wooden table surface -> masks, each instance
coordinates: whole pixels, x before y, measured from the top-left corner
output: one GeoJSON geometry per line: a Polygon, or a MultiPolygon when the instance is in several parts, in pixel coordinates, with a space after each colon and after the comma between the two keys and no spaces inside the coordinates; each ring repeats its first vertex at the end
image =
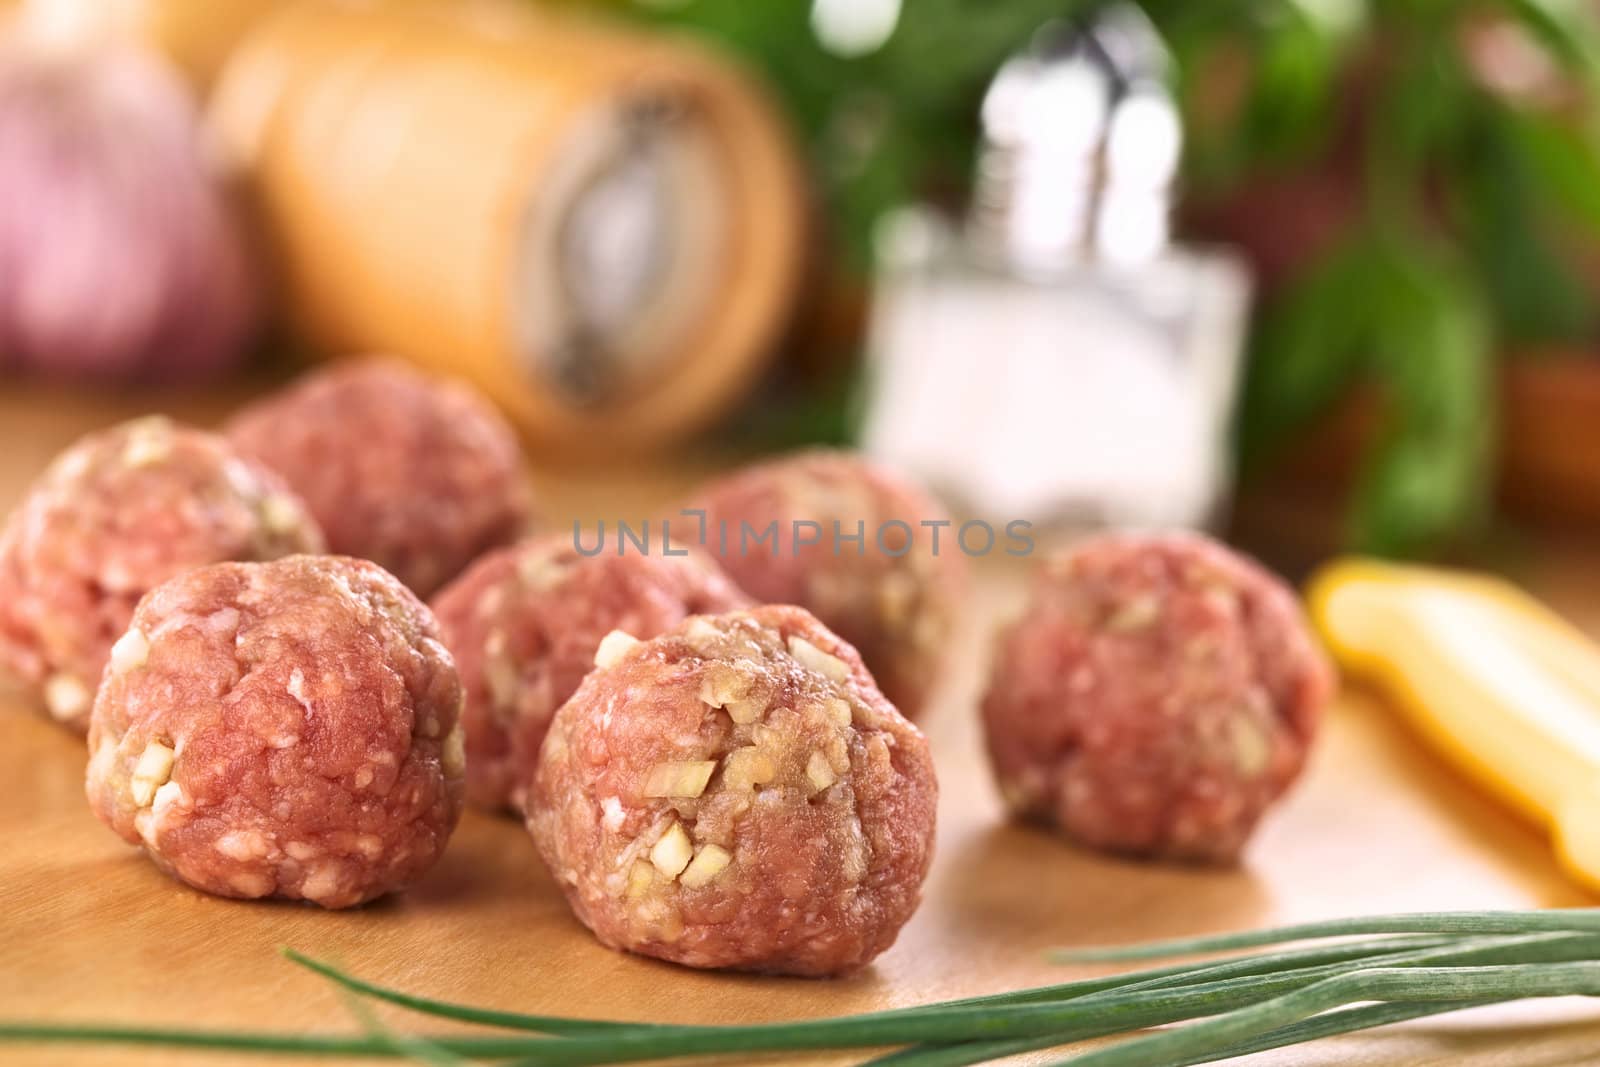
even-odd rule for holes
{"type": "MultiPolygon", "coordinates": [[[[338,961],[365,977],[420,993],[512,1009],[652,1020],[727,1022],[855,1012],[1064,980],[1079,972],[1046,963],[1043,948],[1205,932],[1375,911],[1592,904],[1559,875],[1541,839],[1453,777],[1372,701],[1346,694],[1334,710],[1305,779],[1266,823],[1239,870],[1196,870],[1124,862],[1087,853],[1037,831],[1005,826],[981,756],[973,711],[990,627],[1018,602],[1019,570],[981,570],[971,618],[942,697],[927,719],[942,786],[938,854],[923,906],[892,949],[861,975],[833,982],[704,974],[605,950],[571,918],[520,827],[512,821],[469,813],[436,871],[405,895],[350,913],[209,898],[170,881],[93,819],[82,798],[83,746],[18,705],[0,707],[0,779],[9,786],[0,821],[0,1016],[14,1020],[81,1020],[329,1031],[355,1029],[344,1003],[327,985],[276,956],[283,944],[338,961]]],[[[1600,1014],[1586,1002],[1564,1000],[1417,1023],[1239,1061],[1256,1065],[1546,1067],[1600,1062],[1600,1014]]],[[[51,455],[81,431],[156,406],[140,396],[90,398],[0,390],[0,513],[51,455]]],[[[677,492],[700,465],[678,463],[669,469],[538,476],[551,519],[633,515],[677,492]]],[[[1586,626],[1600,633],[1600,552],[1539,550],[1525,559],[1526,580],[1586,626]]],[[[227,1063],[227,1057],[0,1045],[0,1062],[39,1064],[227,1063]]],[[[158,405],[203,423],[224,411],[224,399],[205,395],[158,405]]]]}

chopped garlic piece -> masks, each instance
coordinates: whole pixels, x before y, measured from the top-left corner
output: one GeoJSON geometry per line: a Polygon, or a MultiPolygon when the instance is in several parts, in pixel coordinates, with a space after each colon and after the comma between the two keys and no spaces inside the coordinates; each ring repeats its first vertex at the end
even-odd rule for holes
{"type": "Polygon", "coordinates": [[[635,862],[630,870],[625,892],[628,899],[635,899],[645,893],[654,881],[655,873],[652,865],[642,862],[635,862]]]}
{"type": "Polygon", "coordinates": [[[48,679],[44,688],[44,696],[47,707],[53,717],[60,720],[70,720],[78,717],[88,710],[93,698],[93,692],[77,677],[66,673],[56,673],[48,679]]]}
{"type": "Polygon", "coordinates": [[[466,758],[464,748],[464,731],[462,725],[458,720],[453,726],[443,743],[441,754],[441,766],[447,778],[457,778],[463,775],[466,767],[466,758]]]}
{"type": "Polygon", "coordinates": [[[732,701],[746,697],[752,687],[752,680],[745,674],[724,663],[712,663],[707,669],[702,681],[700,692],[702,701],[713,707],[720,708],[732,701]]]}
{"type": "Polygon", "coordinates": [[[661,763],[652,768],[646,780],[644,791],[644,796],[658,798],[689,798],[698,797],[703,793],[716,766],[715,761],[670,761],[661,763]]]}
{"type": "Polygon", "coordinates": [[[652,865],[666,877],[670,879],[677,877],[689,863],[693,854],[692,845],[681,824],[674,822],[670,829],[658,840],[651,850],[650,857],[652,865]]]}
{"type": "Polygon", "coordinates": [[[877,589],[876,604],[880,617],[893,629],[900,629],[910,617],[917,598],[918,586],[916,579],[904,571],[894,571],[885,576],[877,589]]]}
{"type": "Polygon", "coordinates": [[[736,724],[756,723],[766,712],[766,701],[751,695],[754,685],[750,675],[725,664],[718,663],[709,666],[701,686],[700,695],[703,702],[713,707],[724,709],[736,724]]]}
{"type": "Polygon", "coordinates": [[[341,892],[344,878],[341,865],[334,862],[325,862],[314,866],[302,881],[300,891],[306,899],[317,902],[336,899],[341,892]]]}
{"type": "Polygon", "coordinates": [[[834,682],[843,682],[849,677],[849,669],[844,661],[822,650],[803,638],[792,636],[788,638],[788,648],[791,655],[806,668],[822,674],[834,682]]]}
{"type": "Polygon", "coordinates": [[[756,722],[761,719],[766,709],[765,702],[753,699],[742,699],[729,702],[723,709],[736,724],[748,724],[756,722]]]}
{"type": "Polygon", "coordinates": [[[502,654],[490,651],[484,666],[484,679],[489,692],[490,703],[497,708],[515,709],[520,694],[520,678],[515,664],[507,657],[502,654]]]}
{"type": "Polygon", "coordinates": [[[158,788],[154,794],[152,806],[158,813],[175,804],[181,804],[184,800],[184,795],[180,784],[169,780],[158,788]]]}
{"type": "Polygon", "coordinates": [[[638,639],[620,630],[612,630],[602,639],[595,653],[594,665],[601,668],[613,667],[628,652],[640,643],[638,639]]]}
{"type": "Polygon", "coordinates": [[[132,627],[121,636],[112,647],[110,653],[110,666],[113,675],[119,675],[142,667],[148,659],[149,643],[143,632],[136,627],[132,627]]]}
{"type": "Polygon", "coordinates": [[[1271,763],[1271,744],[1261,729],[1241,716],[1231,721],[1231,731],[1236,765],[1242,777],[1253,778],[1265,772],[1271,763]]]}
{"type": "Polygon", "coordinates": [[[159,741],[150,741],[136,764],[130,782],[130,792],[137,806],[142,807],[150,805],[158,788],[168,781],[174,761],[175,755],[174,749],[159,741]]]}
{"type": "Polygon", "coordinates": [[[1159,599],[1153,595],[1144,595],[1133,598],[1113,612],[1103,625],[1106,631],[1116,633],[1125,633],[1146,629],[1160,618],[1161,606],[1159,599]]]}
{"type": "Polygon", "coordinates": [[[261,495],[263,488],[255,469],[238,457],[231,457],[223,463],[223,473],[232,489],[241,496],[248,499],[261,495]]]}
{"type": "Polygon", "coordinates": [[[806,767],[806,775],[815,791],[825,790],[837,781],[837,777],[824,754],[820,751],[814,751],[809,758],[806,767]]]}
{"type": "Polygon", "coordinates": [[[136,426],[130,435],[122,453],[122,460],[128,468],[138,468],[161,463],[171,455],[173,443],[169,425],[163,423],[142,423],[136,426]]]}
{"type": "Polygon", "coordinates": [[[86,472],[92,462],[87,450],[80,446],[69,449],[58,456],[47,468],[48,476],[57,483],[77,480],[86,472]]]}
{"type": "Polygon", "coordinates": [[[547,592],[561,583],[571,568],[570,564],[559,558],[555,558],[548,552],[543,551],[522,556],[517,565],[518,575],[521,581],[537,592],[547,592]]]}
{"type": "Polygon", "coordinates": [[[272,492],[262,499],[260,506],[260,514],[267,529],[276,533],[281,533],[296,529],[303,524],[304,516],[300,505],[294,500],[282,494],[272,492]]]}
{"type": "Polygon", "coordinates": [[[830,698],[825,705],[825,709],[829,717],[838,725],[844,727],[850,726],[854,718],[850,702],[842,698],[830,698]]]}
{"type": "Polygon", "coordinates": [[[710,655],[721,635],[717,628],[703,616],[693,616],[684,630],[685,638],[693,648],[705,655],[710,655]]]}
{"type": "Polygon", "coordinates": [[[757,785],[770,783],[776,777],[777,769],[772,759],[755,747],[744,747],[731,752],[725,759],[723,765],[723,781],[729,789],[740,791],[748,790],[757,785]]]}
{"type": "Polygon", "coordinates": [[[265,857],[268,851],[268,842],[263,835],[254,831],[231,831],[223,834],[215,840],[214,847],[220,854],[235,861],[244,862],[265,857]]]}
{"type": "Polygon", "coordinates": [[[728,851],[714,844],[706,844],[695,856],[681,876],[680,883],[687,888],[698,888],[708,883],[730,865],[732,858],[728,851]]]}

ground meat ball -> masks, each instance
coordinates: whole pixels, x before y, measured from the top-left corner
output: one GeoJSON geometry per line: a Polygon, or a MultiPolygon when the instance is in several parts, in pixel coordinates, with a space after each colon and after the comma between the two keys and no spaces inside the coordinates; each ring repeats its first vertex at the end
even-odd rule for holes
{"type": "Polygon", "coordinates": [[[0,534],[0,671],[38,698],[54,717],[80,733],[87,728],[90,706],[111,644],[126,627],[139,598],[154,586],[193,567],[226,560],[266,560],[297,552],[322,551],[322,535],[301,502],[275,475],[237,454],[223,439],[151,416],[87,436],[60,455],[30,489],[0,534]]]}
{"type": "Polygon", "coordinates": [[[620,555],[608,544],[596,556],[580,553],[569,535],[550,535],[489,554],[436,596],[433,606],[463,680],[469,801],[486,809],[521,808],[521,791],[532,774],[550,719],[590,671],[600,639],[616,628],[641,638],[653,637],[695,614],[720,613],[749,605],[749,601],[705,556],[620,555]]]}
{"type": "Polygon", "coordinates": [[[735,582],[759,601],[802,605],[858,649],[886,694],[907,717],[918,718],[939,674],[965,582],[965,561],[946,513],[924,492],[897,476],[851,454],[816,451],[746,468],[703,488],[688,507],[706,511],[707,546],[735,582]],[[742,524],[748,524],[752,537],[776,523],[777,545],[741,542],[742,524]],[[835,523],[846,537],[865,529],[865,547],[841,541],[835,551],[835,523]],[[796,534],[795,521],[817,523],[821,530],[803,526],[796,534]],[[819,544],[797,544],[820,536],[819,544]]]}
{"type": "Polygon", "coordinates": [[[421,596],[427,597],[484,551],[510,543],[524,532],[529,516],[529,493],[514,432],[490,405],[463,384],[424,375],[395,362],[363,360],[337,364],[243,410],[227,429],[235,444],[281,474],[306,501],[326,533],[331,551],[377,561],[421,596]]]}
{"type": "Polygon", "coordinates": [[[404,887],[433,865],[460,816],[464,772],[458,677],[429,611],[395,579],[370,562],[331,556],[296,556],[268,564],[218,564],[190,572],[156,589],[140,602],[129,630],[117,643],[92,715],[87,793],[95,815],[177,878],[202,890],[229,897],[306,899],[331,909],[352,906],[404,887]]]}
{"type": "Polygon", "coordinates": [[[1002,635],[982,711],[992,763],[1005,800],[1019,815],[1052,823],[1084,844],[1117,852],[1185,860],[1230,861],[1237,857],[1261,815],[1299,774],[1333,683],[1330,669],[1310,635],[1293,593],[1265,570],[1199,535],[1104,536],[1054,558],[1038,573],[1026,613],[1002,635]]]}
{"type": "Polygon", "coordinates": [[[693,966],[803,975],[837,975],[863,966],[888,947],[915,910],[931,857],[937,786],[924,737],[883,698],[855,651],[798,607],[770,606],[718,616],[699,616],[646,643],[616,632],[601,643],[595,669],[555,716],[528,799],[528,829],[580,920],[608,945],[693,966]]]}

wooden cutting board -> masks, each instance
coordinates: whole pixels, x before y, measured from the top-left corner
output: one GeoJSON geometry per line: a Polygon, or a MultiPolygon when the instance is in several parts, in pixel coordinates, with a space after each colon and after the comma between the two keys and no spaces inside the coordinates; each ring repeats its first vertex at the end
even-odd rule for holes
{"type": "MultiPolygon", "coordinates": [[[[923,906],[895,946],[868,970],[848,980],[812,981],[700,973],[605,950],[572,919],[517,822],[468,813],[439,868],[405,895],[351,913],[209,898],[170,881],[91,818],[82,796],[83,746],[15,702],[0,702],[0,910],[0,1015],[11,1020],[67,1020],[352,1032],[356,1025],[330,987],[275,955],[284,944],[339,962],[362,976],[424,994],[510,1009],[658,1021],[737,1022],[857,1012],[1059,981],[1085,973],[1047,963],[1045,947],[1162,937],[1387,910],[1575,905],[1593,902],[1562,879],[1540,838],[1456,779],[1374,702],[1347,694],[1333,711],[1306,778],[1265,825],[1239,870],[1197,870],[1125,862],[1085,852],[1038,831],[1006,826],[984,765],[973,710],[982,682],[988,631],[1019,602],[1023,570],[980,569],[972,613],[942,697],[927,718],[942,788],[938,852],[923,906]]],[[[1600,1011],[1584,1001],[1561,1001],[1419,1023],[1238,1061],[1257,1065],[1523,1067],[1590,1064],[1600,1061],[1600,1011]]],[[[227,398],[74,397],[0,391],[0,513],[51,455],[85,429],[158,406],[205,423],[225,409],[227,398]]],[[[668,468],[541,475],[545,514],[555,521],[637,515],[680,492],[706,465],[682,460],[668,468]]],[[[1600,633],[1600,553],[1545,551],[1529,574],[1535,588],[1600,633]]],[[[41,1065],[261,1063],[250,1059],[70,1047],[0,1046],[0,1061],[41,1065]]],[[[439,1025],[384,1011],[394,1025],[440,1030],[439,1025]]]]}

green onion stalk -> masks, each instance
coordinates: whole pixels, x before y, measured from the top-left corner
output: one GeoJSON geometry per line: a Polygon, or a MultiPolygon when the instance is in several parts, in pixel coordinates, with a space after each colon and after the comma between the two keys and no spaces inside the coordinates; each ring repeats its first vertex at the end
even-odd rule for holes
{"type": "Polygon", "coordinates": [[[976,997],[849,1016],[759,1024],[715,1025],[614,1021],[500,1010],[434,999],[381,985],[299,952],[285,950],[287,959],[339,987],[363,1032],[314,1034],[80,1023],[0,1022],[0,1043],[72,1043],[246,1052],[289,1057],[353,1056],[449,1065],[492,1061],[526,1067],[577,1067],[707,1055],[862,1050],[865,1063],[887,1067],[960,1067],[1097,1039],[1122,1037],[1056,1061],[1078,1067],[1185,1067],[1470,1008],[1533,998],[1600,995],[1600,909],[1425,913],[1355,918],[1143,945],[1067,949],[1050,954],[1060,963],[1117,962],[1262,950],[976,997]],[[398,1032],[382,1024],[371,1010],[377,1002],[479,1028],[481,1032],[438,1034],[398,1032]]]}

